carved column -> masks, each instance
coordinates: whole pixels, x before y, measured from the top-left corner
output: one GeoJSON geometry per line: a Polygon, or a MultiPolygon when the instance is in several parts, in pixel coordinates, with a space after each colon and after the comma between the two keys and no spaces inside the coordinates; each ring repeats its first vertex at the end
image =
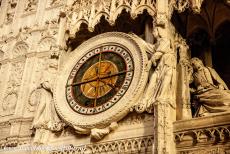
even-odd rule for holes
{"type": "MultiPolygon", "coordinates": [[[[172,95],[170,100],[168,101],[159,101],[154,107],[155,122],[154,139],[154,153],[163,154],[174,154],[176,153],[175,149],[175,145],[173,137],[173,123],[176,119],[175,110],[176,105],[175,95],[174,91],[176,90],[174,86],[176,82],[175,78],[172,77],[171,84],[169,85],[163,85],[166,86],[172,86],[172,91],[170,95],[172,95]]],[[[168,5],[169,1],[167,0],[161,1],[163,0],[157,0],[157,17],[156,22],[157,26],[158,26],[162,27],[167,35],[162,38],[167,39],[171,42],[173,37],[172,32],[173,34],[169,19],[170,10],[168,5]]],[[[176,72],[175,68],[172,72],[174,75],[176,72]]],[[[175,57],[174,61],[175,59],[176,61],[176,55],[175,57]]]]}

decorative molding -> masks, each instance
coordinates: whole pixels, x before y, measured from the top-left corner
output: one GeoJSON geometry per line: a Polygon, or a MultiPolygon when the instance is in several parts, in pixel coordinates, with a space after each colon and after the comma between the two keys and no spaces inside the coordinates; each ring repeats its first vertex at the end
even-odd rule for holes
{"type": "Polygon", "coordinates": [[[51,154],[58,154],[77,153],[90,153],[94,154],[103,153],[138,153],[147,152],[151,153],[152,147],[152,146],[154,143],[154,141],[153,136],[145,136],[147,137],[133,138],[125,139],[121,140],[117,140],[105,142],[98,143],[85,145],[81,146],[70,146],[72,147],[71,150],[59,151],[53,151],[49,153],[51,154]]]}
{"type": "Polygon", "coordinates": [[[134,19],[145,10],[153,17],[156,15],[156,8],[155,3],[154,1],[144,0],[135,0],[131,1],[123,0],[106,0],[96,1],[96,2],[92,0],[86,1],[81,1],[75,0],[71,5],[67,5],[65,9],[61,12],[67,14],[67,22],[68,28],[66,29],[70,31],[70,35],[74,35],[77,31],[79,31],[81,24],[84,23],[88,25],[88,27],[89,31],[93,31],[95,26],[99,23],[102,16],[105,16],[105,19],[112,25],[114,25],[116,20],[123,10],[130,13],[132,18],[134,19]]]}
{"type": "MultiPolygon", "coordinates": [[[[229,140],[230,132],[230,124],[229,120],[230,116],[230,113],[224,113],[226,114],[221,114],[213,116],[209,116],[200,118],[196,118],[188,120],[184,120],[178,121],[174,123],[174,131],[176,146],[179,151],[184,151],[182,152],[190,151],[189,154],[193,152],[194,153],[196,153],[198,147],[201,151],[204,150],[204,153],[208,153],[209,149],[211,152],[212,150],[208,148],[208,149],[204,147],[209,147],[214,144],[220,147],[219,151],[220,150],[226,149],[228,143],[230,146],[230,138],[229,140]]],[[[217,149],[215,147],[211,149],[217,149]]]]}
{"type": "Polygon", "coordinates": [[[183,12],[188,8],[190,8],[193,12],[198,14],[200,13],[202,4],[204,0],[175,0],[171,3],[175,3],[173,4],[172,4],[177,11],[178,9],[178,12],[183,12]]]}

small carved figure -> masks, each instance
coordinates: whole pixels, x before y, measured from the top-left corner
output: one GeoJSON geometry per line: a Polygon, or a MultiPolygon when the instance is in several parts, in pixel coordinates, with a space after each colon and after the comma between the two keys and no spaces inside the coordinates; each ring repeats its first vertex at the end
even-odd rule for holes
{"type": "Polygon", "coordinates": [[[63,128],[64,124],[64,123],[61,122],[55,110],[53,100],[53,93],[51,89],[50,83],[47,81],[44,82],[40,84],[42,85],[38,88],[41,88],[40,93],[41,91],[41,95],[40,99],[34,118],[32,125],[33,126],[31,127],[36,129],[35,139],[34,137],[34,143],[39,144],[43,144],[47,142],[49,137],[49,132],[52,131],[59,131],[63,128]]]}
{"type": "Polygon", "coordinates": [[[196,111],[195,115],[196,117],[210,115],[222,112],[225,112],[230,111],[230,92],[228,88],[224,82],[220,77],[215,70],[209,67],[205,67],[200,59],[199,59],[195,57],[191,59],[191,63],[194,71],[192,75],[193,79],[193,84],[194,88],[191,88],[191,92],[193,96],[193,100],[196,111]]]}

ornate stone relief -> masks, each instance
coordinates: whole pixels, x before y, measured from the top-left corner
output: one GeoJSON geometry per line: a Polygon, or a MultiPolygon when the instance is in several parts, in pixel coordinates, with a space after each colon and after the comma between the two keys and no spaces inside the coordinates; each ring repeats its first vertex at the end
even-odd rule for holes
{"type": "Polygon", "coordinates": [[[174,128],[174,132],[176,145],[177,148],[179,153],[186,153],[191,154],[196,153],[200,154],[202,153],[206,154],[211,153],[228,153],[229,151],[229,146],[230,142],[229,137],[230,136],[229,113],[223,113],[225,114],[214,116],[205,117],[199,118],[195,118],[188,120],[183,120],[175,122],[174,128]]]}
{"type": "Polygon", "coordinates": [[[24,42],[18,42],[16,46],[14,48],[12,52],[12,58],[15,58],[19,56],[24,55],[26,54],[28,49],[28,45],[24,42]]]}
{"type": "Polygon", "coordinates": [[[70,31],[70,35],[74,35],[80,28],[80,25],[83,23],[87,24],[90,31],[93,31],[96,24],[99,23],[101,17],[105,15],[105,19],[112,25],[116,23],[115,22],[117,18],[122,11],[123,10],[127,10],[125,11],[130,12],[132,18],[136,18],[138,14],[144,13],[142,12],[146,9],[151,16],[155,16],[156,13],[155,2],[154,0],[133,0],[135,1],[127,0],[111,0],[113,1],[107,0],[95,1],[91,0],[87,1],[80,1],[76,0],[70,5],[72,6],[68,6],[62,11],[67,14],[68,24],[68,28],[66,28],[70,31]]]}
{"type": "Polygon", "coordinates": [[[4,115],[9,115],[14,113],[16,106],[17,100],[18,98],[17,93],[13,92],[12,92],[8,94],[3,100],[2,106],[4,115]]]}
{"type": "Polygon", "coordinates": [[[28,108],[32,113],[35,106],[37,108],[35,114],[33,121],[32,126],[35,130],[36,131],[34,139],[34,144],[38,145],[47,143],[51,132],[56,132],[62,130],[65,125],[60,119],[56,112],[55,108],[54,107],[53,92],[54,82],[57,74],[58,64],[58,59],[48,59],[45,69],[43,73],[40,86],[31,92],[30,97],[28,108]]]}
{"type": "Polygon", "coordinates": [[[180,12],[186,11],[184,10],[188,8],[189,8],[195,13],[200,13],[202,4],[203,2],[203,0],[175,0],[174,3],[174,5],[175,9],[179,11],[180,12]]]}
{"type": "Polygon", "coordinates": [[[133,138],[121,140],[116,140],[108,142],[102,143],[91,144],[77,147],[73,147],[73,145],[71,150],[63,151],[52,151],[51,154],[58,154],[77,153],[90,153],[94,154],[101,153],[149,153],[147,152],[151,153],[152,146],[154,143],[153,136],[145,136],[147,137],[137,138],[133,138]]]}
{"type": "Polygon", "coordinates": [[[56,40],[52,37],[45,37],[43,38],[39,41],[38,50],[40,52],[50,51],[52,47],[56,42],[56,40]]]}
{"type": "Polygon", "coordinates": [[[17,0],[9,0],[8,3],[7,11],[6,16],[5,23],[7,23],[7,24],[12,22],[13,20],[14,15],[15,13],[15,9],[17,5],[17,0]]]}
{"type": "Polygon", "coordinates": [[[25,63],[23,62],[18,62],[16,63],[12,63],[11,72],[9,78],[9,80],[7,84],[7,90],[6,88],[4,99],[2,105],[4,113],[2,114],[7,115],[13,114],[15,109],[18,96],[18,92],[21,84],[24,68],[25,63]]]}
{"type": "Polygon", "coordinates": [[[31,93],[29,97],[29,101],[27,107],[29,111],[30,112],[34,112],[35,111],[37,106],[39,102],[39,100],[41,97],[41,93],[39,89],[34,89],[31,93]]]}
{"type": "Polygon", "coordinates": [[[25,13],[33,12],[36,11],[38,2],[38,0],[26,0],[25,7],[24,9],[25,13]]]}
{"type": "Polygon", "coordinates": [[[39,100],[41,97],[41,90],[37,87],[41,86],[39,84],[42,82],[43,78],[43,73],[45,69],[46,69],[48,64],[46,63],[50,60],[47,58],[38,58],[37,61],[37,65],[36,65],[33,77],[31,87],[30,85],[31,89],[31,92],[28,98],[28,101],[27,108],[29,112],[29,113],[33,113],[35,110],[39,102],[39,100]]]}
{"type": "Polygon", "coordinates": [[[18,91],[21,84],[21,82],[24,70],[25,63],[23,62],[20,62],[16,63],[12,63],[12,67],[11,72],[8,83],[7,91],[18,91]]]}

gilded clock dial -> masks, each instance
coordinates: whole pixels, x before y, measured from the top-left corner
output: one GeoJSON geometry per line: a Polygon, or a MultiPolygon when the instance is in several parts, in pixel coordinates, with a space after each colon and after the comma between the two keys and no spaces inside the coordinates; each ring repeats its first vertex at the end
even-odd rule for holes
{"type": "Polygon", "coordinates": [[[106,110],[115,104],[125,93],[128,89],[132,81],[133,76],[134,66],[133,60],[129,52],[125,49],[121,47],[113,45],[111,46],[105,45],[92,50],[83,56],[76,64],[70,73],[66,87],[66,97],[69,104],[72,109],[77,112],[83,114],[94,114],[99,113],[106,110]]]}

